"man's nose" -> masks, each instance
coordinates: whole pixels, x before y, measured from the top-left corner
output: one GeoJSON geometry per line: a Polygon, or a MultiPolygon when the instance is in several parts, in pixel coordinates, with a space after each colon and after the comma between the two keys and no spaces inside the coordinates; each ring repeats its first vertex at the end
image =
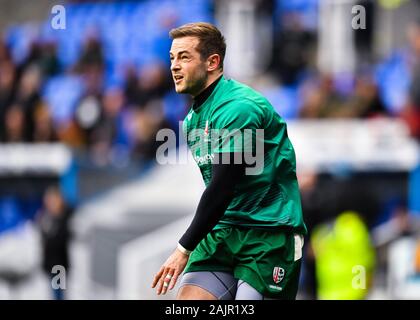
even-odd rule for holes
{"type": "Polygon", "coordinates": [[[173,60],[172,64],[171,62],[171,69],[172,71],[179,70],[180,68],[179,64],[176,60],[173,60]]]}

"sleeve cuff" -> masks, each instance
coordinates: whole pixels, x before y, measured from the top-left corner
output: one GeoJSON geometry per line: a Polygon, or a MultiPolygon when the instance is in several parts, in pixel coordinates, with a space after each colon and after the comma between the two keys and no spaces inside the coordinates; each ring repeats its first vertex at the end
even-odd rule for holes
{"type": "Polygon", "coordinates": [[[184,254],[189,256],[190,255],[192,251],[186,249],[179,243],[178,242],[177,249],[180,251],[184,254]]]}

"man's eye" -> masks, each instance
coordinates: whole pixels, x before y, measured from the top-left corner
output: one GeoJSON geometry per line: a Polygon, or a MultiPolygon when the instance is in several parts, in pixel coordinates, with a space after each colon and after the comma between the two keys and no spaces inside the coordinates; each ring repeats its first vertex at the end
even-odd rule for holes
{"type": "Polygon", "coordinates": [[[188,59],[188,56],[182,56],[181,59],[186,60],[184,59],[188,59]]]}

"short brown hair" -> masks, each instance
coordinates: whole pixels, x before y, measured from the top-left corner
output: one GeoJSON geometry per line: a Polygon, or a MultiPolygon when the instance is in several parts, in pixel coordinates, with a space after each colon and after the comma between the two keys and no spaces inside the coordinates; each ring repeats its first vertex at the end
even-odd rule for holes
{"type": "Polygon", "coordinates": [[[217,27],[209,23],[203,22],[199,22],[195,23],[189,23],[173,29],[169,33],[171,38],[173,39],[190,36],[199,38],[199,43],[197,47],[197,50],[203,60],[213,54],[217,54],[221,56],[219,68],[223,69],[223,61],[225,56],[226,48],[225,38],[217,27]]]}

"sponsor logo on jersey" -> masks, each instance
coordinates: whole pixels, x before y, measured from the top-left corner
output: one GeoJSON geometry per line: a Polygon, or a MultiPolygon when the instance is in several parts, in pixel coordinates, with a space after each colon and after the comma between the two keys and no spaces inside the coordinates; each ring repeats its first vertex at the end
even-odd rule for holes
{"type": "Polygon", "coordinates": [[[214,156],[214,154],[206,154],[208,155],[200,156],[194,156],[194,158],[198,165],[200,166],[204,164],[208,164],[213,162],[214,156]]]}

